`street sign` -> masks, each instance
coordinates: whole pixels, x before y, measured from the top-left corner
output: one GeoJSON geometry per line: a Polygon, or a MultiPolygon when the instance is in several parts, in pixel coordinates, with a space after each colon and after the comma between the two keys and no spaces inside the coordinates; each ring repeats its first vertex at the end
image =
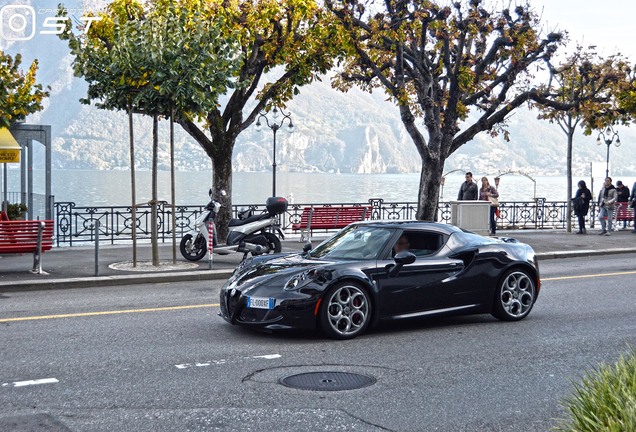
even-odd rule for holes
{"type": "Polygon", "coordinates": [[[21,148],[10,132],[7,128],[0,128],[0,163],[20,163],[20,156],[21,148]]]}

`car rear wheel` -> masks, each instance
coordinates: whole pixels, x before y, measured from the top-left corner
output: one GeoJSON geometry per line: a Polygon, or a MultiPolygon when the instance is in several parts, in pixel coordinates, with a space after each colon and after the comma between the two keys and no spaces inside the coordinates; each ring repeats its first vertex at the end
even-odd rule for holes
{"type": "Polygon", "coordinates": [[[353,283],[342,283],[335,286],[328,291],[323,300],[320,310],[320,323],[323,330],[329,337],[337,339],[351,339],[363,333],[370,323],[372,309],[369,296],[365,290],[359,286],[353,283]]]}
{"type": "Polygon", "coordinates": [[[492,313],[496,318],[506,321],[517,321],[526,317],[532,308],[536,297],[536,287],[533,278],[524,270],[518,269],[514,269],[507,272],[501,280],[496,292],[494,305],[492,313]]]}

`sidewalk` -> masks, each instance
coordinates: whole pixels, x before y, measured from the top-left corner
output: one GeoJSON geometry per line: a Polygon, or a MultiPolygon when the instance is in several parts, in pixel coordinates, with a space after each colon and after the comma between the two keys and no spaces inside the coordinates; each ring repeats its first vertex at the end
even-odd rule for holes
{"type": "MultiPolygon", "coordinates": [[[[162,265],[160,272],[150,266],[150,271],[131,271],[132,249],[131,245],[100,245],[99,255],[98,276],[95,276],[95,246],[80,246],[55,248],[42,254],[42,268],[47,274],[30,274],[33,260],[32,254],[17,255],[13,254],[0,255],[0,292],[31,290],[91,287],[148,283],[159,283],[221,279],[228,278],[243,256],[237,253],[224,256],[214,255],[211,270],[207,256],[199,262],[193,263],[185,260],[177,250],[177,268],[162,265]],[[125,263],[124,270],[113,268],[118,263],[125,263]]],[[[613,232],[611,236],[597,236],[598,230],[588,230],[588,235],[578,235],[560,230],[522,230],[497,232],[500,237],[511,237],[532,246],[537,253],[540,260],[619,253],[636,253],[636,235],[629,230],[613,232]]],[[[144,244],[138,248],[137,259],[140,264],[139,268],[149,269],[147,263],[151,261],[150,245],[144,244]]],[[[172,265],[172,244],[160,244],[160,262],[172,265]]],[[[283,252],[300,251],[303,245],[296,238],[282,241],[283,252]]],[[[314,246],[320,242],[321,238],[314,238],[314,246]]]]}

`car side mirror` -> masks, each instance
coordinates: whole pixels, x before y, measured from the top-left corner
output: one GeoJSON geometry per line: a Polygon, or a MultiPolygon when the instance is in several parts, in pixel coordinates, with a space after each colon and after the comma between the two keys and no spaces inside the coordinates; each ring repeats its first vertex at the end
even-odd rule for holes
{"type": "Polygon", "coordinates": [[[387,266],[388,273],[388,277],[391,278],[396,277],[399,273],[404,265],[413,264],[416,260],[416,256],[412,253],[407,251],[403,251],[397,253],[394,258],[396,264],[387,266]]]}
{"type": "Polygon", "coordinates": [[[406,251],[401,251],[403,252],[399,252],[395,255],[394,260],[398,265],[405,265],[414,263],[416,261],[416,257],[413,253],[406,251]]]}
{"type": "Polygon", "coordinates": [[[309,251],[313,250],[311,249],[313,248],[311,243],[306,243],[303,248],[303,254],[306,255],[309,251]]]}

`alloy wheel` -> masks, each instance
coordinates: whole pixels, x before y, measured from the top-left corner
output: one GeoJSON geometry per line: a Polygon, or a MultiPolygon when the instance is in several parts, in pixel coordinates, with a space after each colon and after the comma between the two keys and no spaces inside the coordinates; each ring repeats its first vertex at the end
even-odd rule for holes
{"type": "Polygon", "coordinates": [[[364,290],[356,286],[347,284],[336,288],[327,298],[326,312],[327,330],[333,336],[344,339],[353,337],[362,332],[369,323],[371,310],[370,303],[368,296],[364,290]]]}
{"type": "Polygon", "coordinates": [[[526,273],[518,271],[510,273],[503,281],[500,292],[500,299],[501,305],[505,313],[512,319],[519,319],[528,314],[534,303],[535,291],[534,283],[526,273]]]}

